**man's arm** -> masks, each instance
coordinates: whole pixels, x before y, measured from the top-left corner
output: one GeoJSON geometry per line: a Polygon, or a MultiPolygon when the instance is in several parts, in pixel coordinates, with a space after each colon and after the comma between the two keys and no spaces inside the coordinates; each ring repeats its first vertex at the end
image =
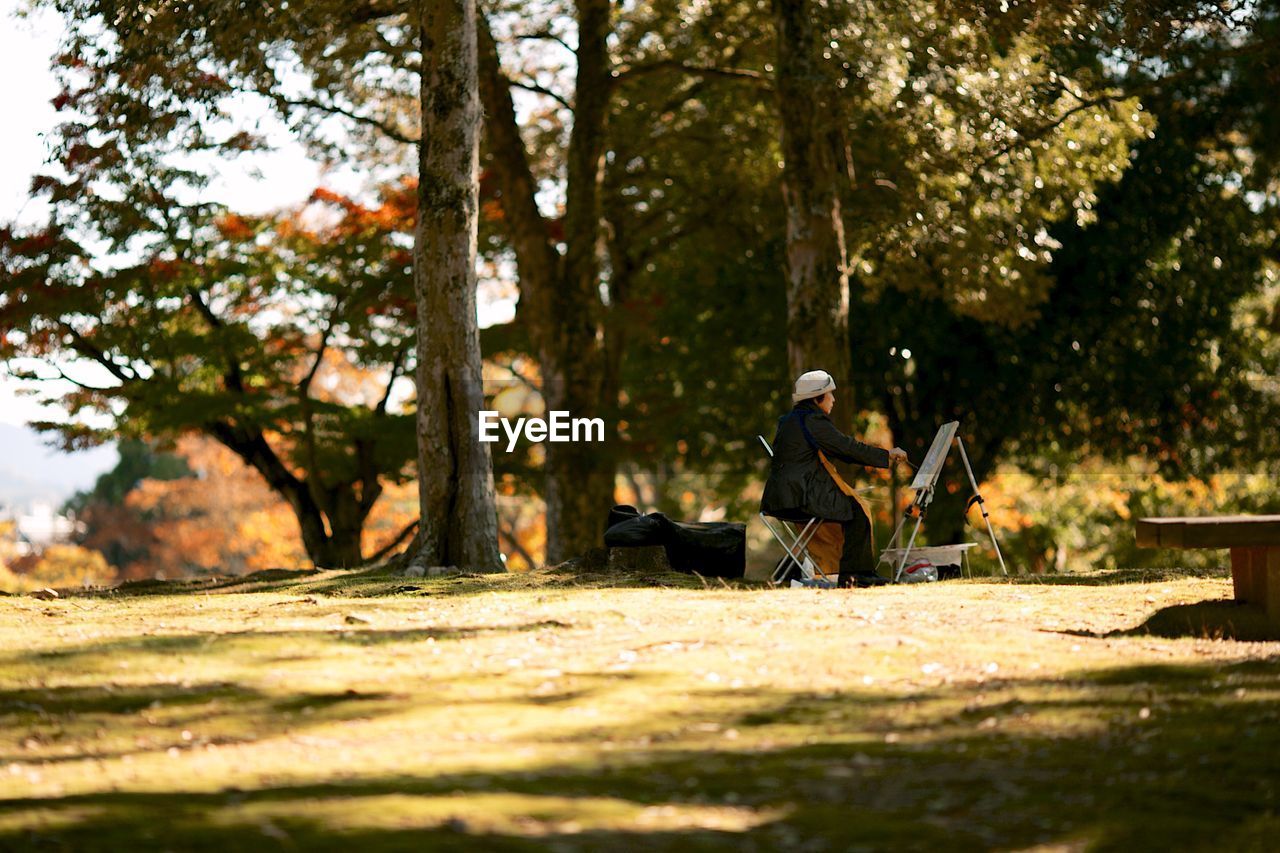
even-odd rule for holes
{"type": "Polygon", "coordinates": [[[815,442],[824,453],[839,460],[858,464],[869,467],[884,468],[890,467],[890,451],[863,443],[840,432],[825,415],[815,414],[807,417],[807,424],[810,433],[815,442]]]}

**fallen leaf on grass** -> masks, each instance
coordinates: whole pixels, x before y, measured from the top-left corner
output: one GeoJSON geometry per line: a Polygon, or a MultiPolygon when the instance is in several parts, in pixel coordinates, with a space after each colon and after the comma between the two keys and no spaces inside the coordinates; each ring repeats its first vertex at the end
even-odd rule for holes
{"type": "Polygon", "coordinates": [[[275,602],[270,606],[278,606],[300,604],[316,604],[318,603],[317,599],[311,596],[307,596],[299,599],[292,599],[285,601],[275,602]]]}

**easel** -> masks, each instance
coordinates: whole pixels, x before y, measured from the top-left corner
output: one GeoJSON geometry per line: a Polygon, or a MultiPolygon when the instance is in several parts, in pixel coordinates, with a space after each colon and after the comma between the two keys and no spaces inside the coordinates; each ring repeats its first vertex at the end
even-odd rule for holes
{"type": "Polygon", "coordinates": [[[914,513],[915,525],[897,563],[893,579],[895,583],[899,582],[906,566],[928,507],[932,501],[938,478],[953,440],[958,444],[962,460],[973,491],[969,506],[976,502],[979,506],[1003,574],[1008,574],[993,528],[962,440],[956,433],[960,422],[952,421],[940,427],[909,488],[916,490],[915,498],[903,513],[902,517],[881,556],[881,563],[890,553],[898,550],[895,543],[900,546],[902,531],[908,517],[914,513]]]}

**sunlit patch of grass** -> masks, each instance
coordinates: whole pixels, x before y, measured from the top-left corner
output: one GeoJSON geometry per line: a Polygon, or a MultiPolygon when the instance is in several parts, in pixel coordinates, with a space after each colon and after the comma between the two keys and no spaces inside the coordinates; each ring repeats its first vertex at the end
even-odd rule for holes
{"type": "Polygon", "coordinates": [[[307,823],[335,833],[369,830],[443,829],[473,835],[497,835],[534,838],[552,835],[574,835],[599,831],[648,832],[706,830],[741,833],[782,817],[782,810],[680,803],[640,804],[624,799],[605,797],[572,797],[510,793],[460,793],[440,796],[385,794],[362,797],[342,796],[291,801],[259,801],[221,810],[210,822],[222,826],[247,825],[257,827],[268,821],[287,831],[292,824],[307,823]]]}
{"type": "Polygon", "coordinates": [[[0,811],[0,838],[16,839],[25,836],[33,840],[41,833],[46,833],[91,822],[104,814],[107,809],[103,806],[80,806],[72,807],[60,805],[50,808],[35,807],[7,813],[0,811]]]}
{"type": "Polygon", "coordinates": [[[563,574],[417,579],[319,572],[195,590],[184,587],[47,602],[15,597],[0,603],[0,848],[135,849],[383,849],[430,844],[469,848],[746,847],[1147,847],[1251,843],[1276,829],[1273,758],[1280,736],[1280,646],[1136,632],[1155,613],[1228,594],[1227,579],[1200,575],[1123,583],[1034,585],[983,581],[866,591],[775,590],[709,584],[663,588],[632,577],[618,589],[563,574]]]}

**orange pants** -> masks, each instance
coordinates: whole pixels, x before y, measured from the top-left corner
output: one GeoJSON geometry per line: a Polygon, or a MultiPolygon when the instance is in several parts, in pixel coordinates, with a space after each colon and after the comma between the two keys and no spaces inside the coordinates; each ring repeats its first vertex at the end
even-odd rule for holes
{"type": "Polygon", "coordinates": [[[839,522],[829,521],[822,521],[808,544],[808,552],[823,573],[834,579],[838,574],[841,555],[844,541],[843,528],[839,522]]]}

